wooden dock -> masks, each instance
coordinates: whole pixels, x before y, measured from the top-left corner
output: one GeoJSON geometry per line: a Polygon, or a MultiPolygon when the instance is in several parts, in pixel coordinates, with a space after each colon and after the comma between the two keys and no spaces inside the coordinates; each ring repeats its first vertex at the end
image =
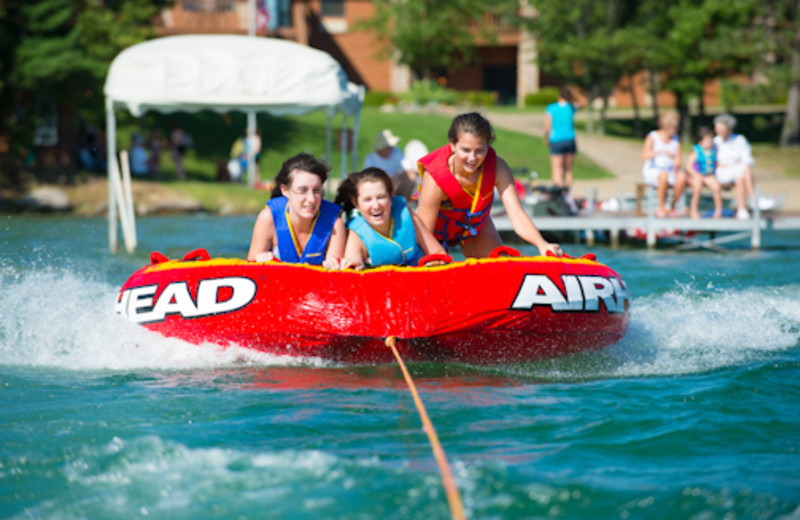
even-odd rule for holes
{"type": "MultiPolygon", "coordinates": [[[[629,211],[624,192],[620,196],[622,211],[614,212],[598,211],[590,215],[568,216],[533,216],[534,223],[541,232],[573,232],[576,244],[584,240],[590,247],[594,245],[598,234],[607,235],[611,248],[617,248],[623,238],[644,240],[648,248],[655,248],[659,241],[670,243],[678,249],[695,249],[700,248],[722,250],[722,244],[749,239],[752,249],[760,249],[762,233],[776,230],[800,230],[800,216],[786,216],[774,213],[763,214],[759,208],[754,209],[750,218],[745,220],[730,218],[714,219],[710,218],[692,219],[687,217],[669,218],[658,218],[654,217],[655,199],[655,190],[651,188],[645,193],[639,193],[636,199],[636,212],[629,211]],[[642,198],[646,204],[646,214],[642,215],[642,198]]],[[[493,208],[493,220],[498,231],[502,234],[514,234],[513,229],[501,203],[493,208]]],[[[523,201],[523,207],[531,214],[534,208],[523,201]]],[[[685,195],[680,207],[686,207],[687,200],[685,195]]],[[[760,199],[760,190],[756,187],[756,200],[760,199]]],[[[586,200],[595,199],[590,192],[586,200]]]]}

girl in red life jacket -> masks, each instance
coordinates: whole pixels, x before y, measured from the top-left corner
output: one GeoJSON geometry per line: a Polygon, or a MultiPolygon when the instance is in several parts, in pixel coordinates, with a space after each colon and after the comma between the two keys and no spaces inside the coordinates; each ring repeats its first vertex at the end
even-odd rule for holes
{"type": "Polygon", "coordinates": [[[494,132],[489,122],[478,113],[469,113],[457,116],[453,121],[448,132],[449,144],[434,151],[421,159],[418,164],[422,185],[417,213],[425,224],[445,246],[459,245],[465,257],[488,257],[492,250],[503,244],[491,218],[490,213],[495,187],[499,193],[514,230],[521,238],[537,247],[542,256],[549,251],[558,256],[563,256],[560,246],[546,241],[523,209],[516,191],[513,176],[505,161],[498,157],[490,145],[494,138],[494,132]]]}

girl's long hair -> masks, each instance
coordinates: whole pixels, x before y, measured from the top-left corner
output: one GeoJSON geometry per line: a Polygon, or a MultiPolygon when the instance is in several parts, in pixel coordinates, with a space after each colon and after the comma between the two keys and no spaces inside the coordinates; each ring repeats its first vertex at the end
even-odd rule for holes
{"type": "Polygon", "coordinates": [[[495,138],[495,133],[489,121],[480,114],[476,112],[472,112],[458,115],[454,118],[448,131],[448,138],[451,143],[455,144],[462,133],[469,133],[477,137],[483,137],[487,144],[491,144],[495,138]]]}
{"type": "Polygon", "coordinates": [[[282,186],[290,187],[293,180],[292,175],[293,171],[298,170],[305,171],[317,175],[323,184],[327,179],[327,175],[330,169],[327,165],[310,154],[306,153],[301,153],[287,159],[282,165],[281,169],[275,178],[275,185],[271,194],[271,198],[276,198],[283,195],[281,189],[282,186]]]}
{"type": "Polygon", "coordinates": [[[393,184],[391,179],[385,171],[376,167],[370,167],[358,172],[350,173],[346,179],[341,183],[337,191],[335,202],[341,206],[347,216],[356,206],[358,195],[358,186],[363,182],[369,181],[376,182],[382,182],[391,196],[393,192],[393,184]]]}

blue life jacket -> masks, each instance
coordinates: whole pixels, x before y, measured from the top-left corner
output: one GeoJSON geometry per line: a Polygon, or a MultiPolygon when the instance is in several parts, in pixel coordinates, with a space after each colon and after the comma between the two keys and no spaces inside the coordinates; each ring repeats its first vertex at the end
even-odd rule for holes
{"type": "Polygon", "coordinates": [[[328,243],[335,223],[341,211],[341,206],[322,199],[320,209],[314,221],[311,233],[304,249],[300,251],[290,226],[288,216],[287,199],[282,196],[269,200],[266,205],[271,211],[276,230],[279,259],[283,262],[292,263],[303,263],[320,266],[325,258],[328,243]]]}
{"type": "Polygon", "coordinates": [[[422,251],[417,243],[415,227],[404,197],[393,197],[391,209],[392,225],[391,236],[387,237],[374,230],[359,213],[348,221],[347,227],[357,234],[364,244],[368,253],[370,266],[389,265],[411,265],[416,266],[418,261],[422,256],[422,251]]]}
{"type": "Polygon", "coordinates": [[[697,172],[706,175],[714,174],[716,167],[716,148],[712,146],[707,155],[706,151],[698,144],[695,144],[693,148],[696,153],[696,159],[694,166],[697,172]]]}

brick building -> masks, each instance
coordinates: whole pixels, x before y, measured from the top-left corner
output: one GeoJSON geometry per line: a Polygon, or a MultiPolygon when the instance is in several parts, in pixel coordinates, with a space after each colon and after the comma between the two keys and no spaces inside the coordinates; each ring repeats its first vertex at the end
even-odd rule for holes
{"type": "MultiPolygon", "coordinates": [[[[378,43],[374,35],[358,28],[358,22],[374,15],[372,0],[265,0],[270,18],[266,35],[290,40],[326,51],[342,64],[352,82],[364,85],[370,90],[400,92],[408,89],[413,78],[408,68],[377,56],[378,43]]],[[[557,79],[538,69],[536,61],[535,41],[529,34],[488,19],[498,37],[496,43],[479,45],[475,62],[469,65],[440,72],[449,87],[458,90],[482,90],[496,92],[501,102],[523,101],[527,93],[536,92],[541,87],[558,85],[557,79]]],[[[175,0],[174,7],[163,10],[159,22],[159,30],[162,35],[197,33],[230,33],[247,34],[251,0],[175,0]]],[[[640,107],[650,107],[652,100],[648,73],[640,73],[631,78],[624,78],[608,101],[611,107],[632,107],[631,88],[636,95],[636,101],[640,107]]],[[[715,81],[708,86],[704,95],[704,102],[708,107],[719,103],[719,84],[715,81]]],[[[657,100],[660,106],[674,106],[674,98],[669,92],[659,92],[657,100]]],[[[532,9],[527,2],[520,2],[524,9],[532,9]]]]}
{"type": "MultiPolygon", "coordinates": [[[[378,43],[374,35],[358,28],[358,22],[373,16],[374,8],[371,0],[267,0],[270,20],[266,35],[290,40],[326,51],[342,64],[352,82],[365,85],[370,90],[401,92],[408,89],[412,76],[407,67],[377,56],[378,43]]],[[[533,40],[519,31],[497,24],[498,41],[493,45],[480,45],[474,64],[442,71],[449,87],[458,90],[484,90],[497,92],[502,101],[524,99],[525,93],[538,91],[540,84],[548,84],[548,78],[541,78],[536,66],[533,40]]],[[[159,22],[161,35],[196,33],[231,33],[248,34],[249,7],[248,0],[176,0],[174,7],[163,10],[159,22]]]]}

